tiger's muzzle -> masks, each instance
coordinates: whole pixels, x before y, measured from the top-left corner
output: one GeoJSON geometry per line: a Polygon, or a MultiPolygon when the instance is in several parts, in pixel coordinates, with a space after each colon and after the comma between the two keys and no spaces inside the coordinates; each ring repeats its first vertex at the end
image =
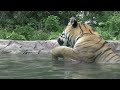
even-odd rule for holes
{"type": "Polygon", "coordinates": [[[64,42],[65,41],[63,41],[59,38],[58,37],[57,42],[60,43],[58,44],[62,46],[64,42]]]}

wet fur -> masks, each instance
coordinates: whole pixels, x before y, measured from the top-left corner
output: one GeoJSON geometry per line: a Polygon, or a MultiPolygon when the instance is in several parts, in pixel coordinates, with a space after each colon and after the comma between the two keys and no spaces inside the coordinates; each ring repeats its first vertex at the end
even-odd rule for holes
{"type": "MultiPolygon", "coordinates": [[[[67,27],[65,28],[64,33],[66,33],[66,35],[68,35],[66,40],[65,45],[56,47],[52,50],[52,59],[54,60],[58,60],[59,57],[61,57],[65,59],[71,59],[78,60],[82,62],[89,63],[119,63],[120,59],[119,56],[116,55],[112,50],[109,45],[98,33],[99,32],[95,32],[92,28],[92,27],[87,24],[77,23],[76,27],[73,27],[73,25],[69,23],[67,27]]],[[[65,41],[62,40],[63,36],[62,38],[60,35],[58,43],[63,42],[61,43],[65,42],[65,41]]]]}

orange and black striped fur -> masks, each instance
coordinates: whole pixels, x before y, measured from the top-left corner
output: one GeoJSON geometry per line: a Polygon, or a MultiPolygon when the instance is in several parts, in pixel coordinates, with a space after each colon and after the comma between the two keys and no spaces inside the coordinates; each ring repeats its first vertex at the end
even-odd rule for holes
{"type": "Polygon", "coordinates": [[[63,57],[64,59],[68,58],[67,59],[79,60],[86,63],[119,63],[120,61],[120,57],[115,54],[109,46],[109,45],[98,33],[94,31],[90,25],[78,22],[76,20],[73,16],[71,19],[70,17],[70,21],[61,35],[59,36],[58,41],[58,42],[60,46],[56,47],[52,50],[52,56],[53,60],[57,60],[59,57],[63,57]]]}

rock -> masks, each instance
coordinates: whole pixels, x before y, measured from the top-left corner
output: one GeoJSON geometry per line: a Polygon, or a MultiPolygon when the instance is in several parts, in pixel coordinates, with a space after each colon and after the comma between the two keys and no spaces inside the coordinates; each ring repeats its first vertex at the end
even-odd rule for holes
{"type": "Polygon", "coordinates": [[[47,40],[39,41],[40,40],[36,41],[24,41],[10,40],[0,40],[0,53],[3,54],[42,54],[40,55],[45,54],[50,54],[51,49],[59,45],[57,43],[56,40],[49,40],[45,41],[47,40]]]}
{"type": "Polygon", "coordinates": [[[110,40],[112,41],[108,40],[109,44],[113,51],[117,53],[119,56],[120,54],[120,41],[114,40],[115,41],[110,40]]]}
{"type": "MultiPolygon", "coordinates": [[[[57,46],[59,46],[56,40],[45,40],[39,41],[41,40],[31,41],[26,41],[10,40],[0,40],[0,54],[33,54],[38,55],[36,54],[42,55],[46,55],[50,54],[52,49],[57,46]]],[[[110,46],[113,50],[114,51],[120,55],[120,41],[108,41],[110,45],[110,46]]]]}

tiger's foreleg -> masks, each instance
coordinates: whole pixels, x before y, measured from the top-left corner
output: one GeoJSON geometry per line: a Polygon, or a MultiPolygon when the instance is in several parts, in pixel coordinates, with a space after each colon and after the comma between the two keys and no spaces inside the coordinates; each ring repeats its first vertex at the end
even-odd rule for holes
{"type": "Polygon", "coordinates": [[[87,50],[82,51],[74,50],[76,49],[64,46],[58,46],[60,47],[55,47],[52,51],[52,60],[58,60],[59,57],[63,58],[65,60],[69,59],[73,60],[77,60],[82,61],[87,63],[91,63],[94,62],[94,58],[93,60],[94,56],[94,53],[92,51],[85,49],[87,50]]]}
{"type": "Polygon", "coordinates": [[[81,58],[79,58],[79,54],[78,51],[77,51],[72,48],[64,46],[60,46],[58,47],[54,47],[56,48],[52,49],[52,60],[58,60],[59,56],[60,57],[64,59],[69,58],[71,59],[78,60],[81,58]]]}

